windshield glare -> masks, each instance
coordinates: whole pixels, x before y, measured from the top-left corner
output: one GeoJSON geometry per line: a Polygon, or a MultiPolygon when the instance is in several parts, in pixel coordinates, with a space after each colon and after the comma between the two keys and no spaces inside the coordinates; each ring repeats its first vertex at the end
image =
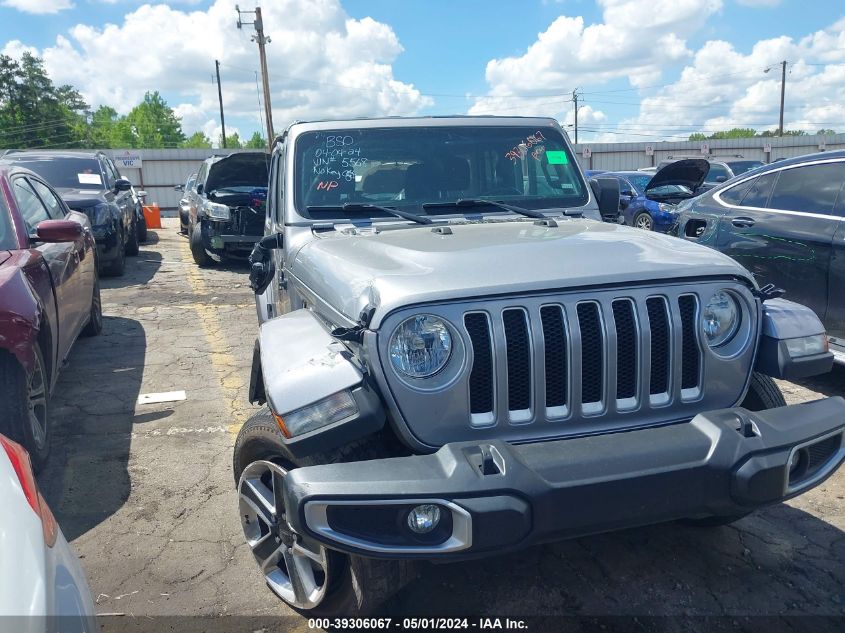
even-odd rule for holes
{"type": "MultiPolygon", "coordinates": [[[[385,214],[369,210],[353,212],[321,207],[336,207],[347,203],[370,204],[395,207],[418,214],[462,214],[455,207],[422,208],[422,204],[450,202],[465,198],[486,198],[505,201],[528,209],[582,207],[588,198],[584,182],[560,132],[553,128],[489,126],[419,127],[335,130],[305,133],[296,142],[295,201],[300,214],[311,219],[334,219],[364,217],[390,217],[385,214]]],[[[484,208],[484,214],[502,212],[484,208]]],[[[478,207],[465,212],[478,215],[478,207]]]]}
{"type": "Polygon", "coordinates": [[[761,161],[751,160],[745,161],[734,161],[727,163],[735,175],[739,175],[765,164],[761,161]]]}
{"type": "Polygon", "coordinates": [[[104,188],[99,162],[96,158],[33,158],[11,156],[9,161],[31,170],[39,175],[55,188],[100,189],[104,188]]]}

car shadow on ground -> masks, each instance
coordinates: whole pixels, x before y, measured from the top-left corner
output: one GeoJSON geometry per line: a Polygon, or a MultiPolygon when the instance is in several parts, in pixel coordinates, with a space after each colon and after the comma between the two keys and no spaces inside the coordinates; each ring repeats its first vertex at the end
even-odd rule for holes
{"type": "Polygon", "coordinates": [[[845,366],[836,364],[833,367],[830,373],[794,381],[798,384],[806,388],[823,394],[827,396],[834,396],[843,395],[843,386],[845,386],[845,366]]]}
{"type": "Polygon", "coordinates": [[[162,256],[158,251],[149,250],[149,244],[141,244],[138,256],[126,257],[124,274],[120,276],[100,276],[101,287],[107,289],[122,288],[132,286],[142,286],[148,284],[162,265],[162,256]]]}
{"type": "Polygon", "coordinates": [[[71,352],[68,366],[63,369],[53,395],[50,417],[53,431],[51,455],[45,468],[38,478],[41,489],[69,541],[86,532],[116,512],[127,500],[130,490],[128,462],[135,406],[141,385],[146,355],[146,335],[140,322],[130,319],[105,316],[103,331],[98,337],[80,339],[71,352]]]}
{"type": "Polygon", "coordinates": [[[757,615],[845,615],[845,594],[841,580],[845,577],[845,534],[840,529],[803,511],[783,504],[759,512],[726,527],[699,528],[669,523],[540,546],[519,553],[477,561],[422,566],[420,577],[382,607],[383,616],[531,615],[679,615],[690,616],[736,614],[757,615]]]}

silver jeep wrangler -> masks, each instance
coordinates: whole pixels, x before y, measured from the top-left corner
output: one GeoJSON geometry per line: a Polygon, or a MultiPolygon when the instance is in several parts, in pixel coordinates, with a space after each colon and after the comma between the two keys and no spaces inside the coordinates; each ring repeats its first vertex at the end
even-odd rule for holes
{"type": "Polygon", "coordinates": [[[452,117],[295,123],[274,142],[264,237],[252,252],[250,273],[261,325],[253,362],[250,400],[267,405],[244,425],[237,439],[233,462],[243,531],[269,587],[289,605],[313,615],[356,614],[371,609],[413,577],[413,559],[450,560],[491,556],[552,540],[677,519],[708,525],[728,523],[758,508],[799,495],[827,478],[844,460],[845,401],[836,397],[788,407],[772,378],[796,378],[829,371],[832,361],[823,327],[812,311],[782,299],[773,287],[758,288],[748,270],[707,247],[613,223],[620,207],[617,181],[585,181],[564,132],[553,119],[452,117]]]}

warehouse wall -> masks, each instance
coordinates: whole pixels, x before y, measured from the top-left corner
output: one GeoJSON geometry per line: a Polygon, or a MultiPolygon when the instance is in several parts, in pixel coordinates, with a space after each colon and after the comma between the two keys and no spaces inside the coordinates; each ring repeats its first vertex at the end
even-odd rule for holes
{"type": "MultiPolygon", "coordinates": [[[[150,202],[157,202],[165,212],[175,211],[182,194],[173,189],[175,185],[184,184],[189,175],[196,172],[201,162],[210,155],[226,155],[239,150],[175,149],[160,150],[131,150],[142,157],[142,169],[121,169],[122,173],[139,188],[148,191],[150,202]]],[[[638,142],[634,143],[583,143],[576,146],[579,162],[584,169],[627,170],[656,165],[663,159],[673,156],[701,156],[701,142],[638,142]],[[591,155],[588,159],[583,156],[585,148],[590,149],[591,155]],[[649,145],[653,148],[653,155],[647,155],[646,150],[649,145]]],[[[827,151],[845,148],[845,133],[831,136],[814,136],[771,138],[750,138],[706,141],[712,157],[740,155],[745,158],[767,161],[783,157],[787,158],[820,151],[822,147],[827,151]],[[764,152],[764,144],[771,144],[771,155],[764,152]]],[[[118,156],[127,150],[106,150],[111,156],[118,156]]]]}

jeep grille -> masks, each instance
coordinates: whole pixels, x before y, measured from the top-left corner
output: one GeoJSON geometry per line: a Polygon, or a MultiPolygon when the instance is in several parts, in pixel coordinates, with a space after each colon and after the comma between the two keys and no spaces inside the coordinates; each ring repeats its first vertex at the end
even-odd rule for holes
{"type": "Polygon", "coordinates": [[[760,308],[745,287],[733,281],[708,281],[694,284],[669,284],[660,288],[628,288],[514,298],[479,300],[468,303],[420,307],[399,311],[384,321],[389,334],[397,320],[422,310],[443,317],[456,328],[457,355],[466,365],[455,376],[438,376],[439,384],[406,384],[388,369],[384,377],[409,429],[425,444],[434,445],[482,437],[520,441],[690,419],[699,411],[735,406],[743,395],[752,367],[760,308]],[[701,307],[715,291],[727,287],[746,301],[743,318],[751,321],[747,346],[729,359],[716,355],[706,346],[700,324],[701,307]]]}

